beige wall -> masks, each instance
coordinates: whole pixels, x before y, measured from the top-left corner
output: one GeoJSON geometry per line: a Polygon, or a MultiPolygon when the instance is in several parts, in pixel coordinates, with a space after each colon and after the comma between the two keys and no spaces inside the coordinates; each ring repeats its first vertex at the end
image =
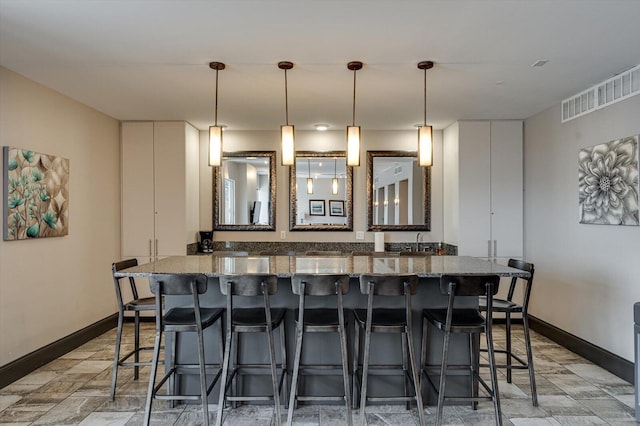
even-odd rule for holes
{"type": "Polygon", "coordinates": [[[525,121],[525,200],[525,258],[537,265],[531,304],[531,314],[558,327],[629,360],[633,360],[633,303],[640,301],[640,227],[578,224],[578,153],[581,148],[640,133],[640,96],[636,96],[561,125],[560,118],[560,105],[553,107],[525,121]]]}
{"type": "MultiPolygon", "coordinates": [[[[288,241],[356,242],[355,231],[365,231],[365,242],[374,242],[374,232],[367,232],[366,155],[366,150],[396,150],[415,151],[417,146],[417,131],[369,131],[363,129],[362,134],[363,146],[361,154],[361,166],[354,168],[353,199],[354,203],[353,232],[289,232],[289,167],[280,165],[279,138],[279,131],[256,131],[237,132],[229,131],[224,133],[224,151],[271,150],[277,149],[276,232],[215,231],[214,236],[215,241],[288,241]],[[280,239],[280,231],[285,231],[285,240],[280,239]]],[[[442,237],[442,131],[434,131],[434,165],[431,172],[431,232],[422,232],[423,241],[440,241],[442,237]]],[[[202,230],[212,230],[212,172],[207,163],[208,155],[208,132],[202,131],[200,135],[200,224],[202,230]]],[[[345,130],[324,132],[310,131],[296,131],[296,151],[322,151],[345,150],[346,140],[345,130]]],[[[387,232],[385,242],[416,242],[416,232],[387,232]]]]}
{"type": "Polygon", "coordinates": [[[22,356],[108,316],[117,311],[110,271],[110,263],[119,258],[120,246],[120,183],[119,160],[119,125],[118,121],[8,70],[0,67],[0,145],[23,147],[36,151],[60,156],[70,159],[69,234],[63,237],[21,241],[0,241],[0,365],[4,365],[22,356]]]}

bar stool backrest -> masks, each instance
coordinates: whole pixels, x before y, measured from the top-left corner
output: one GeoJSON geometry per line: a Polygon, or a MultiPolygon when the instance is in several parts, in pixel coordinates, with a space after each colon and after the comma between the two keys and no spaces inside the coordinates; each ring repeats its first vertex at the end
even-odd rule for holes
{"type": "MultiPolygon", "coordinates": [[[[525,311],[527,311],[531,292],[534,273],[535,268],[533,264],[524,261],[519,259],[511,259],[507,262],[509,267],[516,268],[530,273],[530,278],[520,278],[521,279],[525,279],[527,282],[524,292],[522,306],[525,311]]],[[[511,281],[508,293],[507,300],[512,302],[517,282],[519,278],[517,277],[513,277],[511,281]]]]}
{"type": "Polygon", "coordinates": [[[335,295],[339,292],[346,295],[349,291],[349,275],[322,274],[318,275],[314,274],[297,274],[291,277],[292,290],[295,295],[300,295],[304,286],[304,294],[311,296],[324,296],[335,295]]]}
{"type": "Polygon", "coordinates": [[[202,274],[155,274],[150,274],[149,279],[151,290],[154,294],[171,295],[182,295],[203,294],[207,288],[207,277],[202,274]]]}
{"type": "Polygon", "coordinates": [[[228,295],[227,289],[229,288],[232,296],[258,296],[263,295],[262,284],[265,283],[268,294],[273,296],[277,291],[277,275],[253,274],[249,275],[223,275],[219,277],[220,290],[223,295],[228,295]]]}
{"type": "Polygon", "coordinates": [[[385,274],[372,275],[364,274],[360,276],[360,290],[362,294],[369,294],[372,287],[373,291],[373,294],[383,296],[400,296],[405,294],[405,284],[408,284],[409,294],[414,296],[417,292],[418,282],[418,277],[415,275],[383,275],[385,274]],[[373,283],[373,287],[369,285],[373,283]]]}
{"type": "Polygon", "coordinates": [[[449,295],[450,293],[450,289],[453,288],[455,296],[474,296],[489,295],[486,293],[490,292],[491,296],[497,294],[500,277],[496,275],[443,275],[440,279],[440,290],[442,294],[449,295]]]}
{"type": "MultiPolygon", "coordinates": [[[[133,258],[134,259],[129,259],[118,262],[112,264],[112,275],[116,272],[127,268],[134,267],[138,265],[137,259],[133,258]]],[[[123,277],[114,277],[114,283],[116,292],[117,302],[120,310],[123,310],[125,303],[123,299],[122,290],[120,286],[120,281],[123,277]]],[[[131,288],[132,299],[136,300],[139,299],[136,283],[134,277],[129,277],[130,288],[131,288]]]]}

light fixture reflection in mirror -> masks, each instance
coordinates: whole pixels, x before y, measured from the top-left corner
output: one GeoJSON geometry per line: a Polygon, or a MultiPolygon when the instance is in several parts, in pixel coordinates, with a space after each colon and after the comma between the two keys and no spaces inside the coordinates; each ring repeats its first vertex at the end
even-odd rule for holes
{"type": "Polygon", "coordinates": [[[352,185],[353,179],[352,168],[346,165],[345,152],[324,152],[298,151],[296,155],[296,162],[290,169],[290,231],[351,231],[353,227],[352,206],[352,185]],[[309,181],[313,181],[313,193],[303,190],[298,193],[297,188],[306,188],[309,181]],[[337,188],[333,187],[337,181],[337,188]]]}
{"type": "Polygon", "coordinates": [[[367,151],[367,167],[368,231],[395,231],[430,230],[430,168],[419,167],[416,153],[403,151],[367,151]]]}
{"type": "Polygon", "coordinates": [[[275,184],[276,180],[275,171],[275,151],[240,151],[223,153],[222,167],[214,169],[214,230],[263,231],[275,230],[275,184]]]}

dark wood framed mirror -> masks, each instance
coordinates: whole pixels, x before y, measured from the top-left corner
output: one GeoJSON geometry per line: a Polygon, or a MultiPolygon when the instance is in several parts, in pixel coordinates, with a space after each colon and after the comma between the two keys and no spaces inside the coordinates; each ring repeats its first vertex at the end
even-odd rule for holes
{"type": "Polygon", "coordinates": [[[253,231],[275,231],[276,169],[276,151],[238,151],[223,153],[222,166],[214,168],[214,174],[213,178],[214,186],[213,208],[214,230],[253,231]]]}
{"type": "Polygon", "coordinates": [[[346,165],[346,155],[344,151],[315,152],[311,151],[297,151],[295,164],[290,167],[290,231],[353,231],[353,196],[352,192],[353,180],[353,172],[352,167],[346,165]]]}
{"type": "Polygon", "coordinates": [[[404,151],[367,151],[367,222],[369,231],[430,231],[430,168],[418,166],[417,153],[404,151]]]}

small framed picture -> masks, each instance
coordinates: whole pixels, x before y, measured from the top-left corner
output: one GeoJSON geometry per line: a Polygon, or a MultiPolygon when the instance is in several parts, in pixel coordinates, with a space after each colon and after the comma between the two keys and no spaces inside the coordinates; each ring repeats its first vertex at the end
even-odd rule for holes
{"type": "Polygon", "coordinates": [[[344,201],[340,200],[329,200],[329,204],[330,216],[345,216],[344,211],[344,201]]]}
{"type": "Polygon", "coordinates": [[[325,201],[323,200],[309,200],[309,214],[313,216],[325,216],[325,201]]]}

